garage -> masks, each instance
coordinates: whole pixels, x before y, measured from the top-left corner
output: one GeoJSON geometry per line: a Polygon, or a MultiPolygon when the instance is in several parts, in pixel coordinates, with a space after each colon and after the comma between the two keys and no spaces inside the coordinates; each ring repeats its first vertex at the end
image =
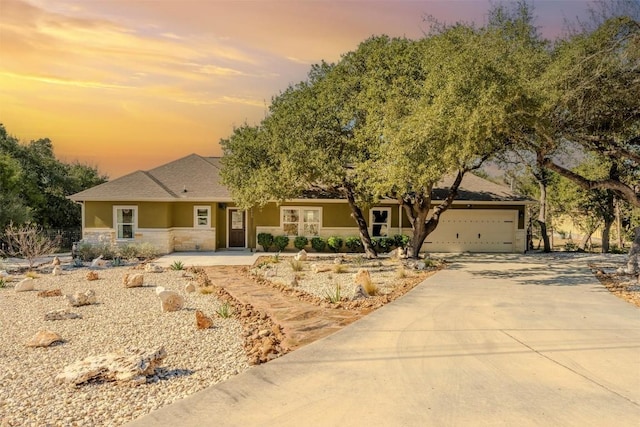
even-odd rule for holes
{"type": "Polygon", "coordinates": [[[505,253],[518,251],[516,246],[518,223],[518,210],[466,209],[450,209],[443,213],[438,226],[425,240],[424,249],[429,252],[484,252],[505,253]]]}

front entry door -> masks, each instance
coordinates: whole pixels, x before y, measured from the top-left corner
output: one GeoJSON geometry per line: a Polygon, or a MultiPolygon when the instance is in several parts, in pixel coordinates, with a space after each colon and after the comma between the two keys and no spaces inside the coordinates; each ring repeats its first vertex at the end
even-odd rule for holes
{"type": "Polygon", "coordinates": [[[246,248],[246,243],[245,239],[246,233],[246,224],[245,211],[238,209],[229,209],[228,214],[228,232],[229,248],[246,248]]]}

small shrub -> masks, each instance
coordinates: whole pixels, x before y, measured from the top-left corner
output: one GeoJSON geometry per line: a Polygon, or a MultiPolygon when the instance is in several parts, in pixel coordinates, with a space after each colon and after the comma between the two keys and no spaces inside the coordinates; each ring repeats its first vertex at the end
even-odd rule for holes
{"type": "Polygon", "coordinates": [[[341,299],[341,288],[340,284],[336,284],[334,288],[332,289],[328,289],[325,291],[325,295],[326,299],[332,303],[336,303],[340,301],[341,299]]]}
{"type": "Polygon", "coordinates": [[[358,252],[363,247],[361,239],[358,237],[347,237],[345,240],[345,245],[351,253],[352,252],[358,252]]]}
{"type": "Polygon", "coordinates": [[[120,257],[119,256],[115,256],[111,261],[111,265],[114,267],[119,267],[124,265],[124,263],[120,257]]]}
{"type": "Polygon", "coordinates": [[[152,259],[157,257],[158,251],[156,247],[150,243],[146,242],[142,242],[144,243],[139,244],[137,248],[137,257],[144,260],[152,259]]]}
{"type": "Polygon", "coordinates": [[[170,269],[176,271],[182,270],[184,269],[184,265],[182,261],[178,260],[176,260],[170,265],[170,269]]]}
{"type": "Polygon", "coordinates": [[[377,239],[376,240],[376,247],[382,252],[389,252],[391,248],[395,245],[395,241],[393,238],[385,237],[381,237],[377,239]]]}
{"type": "Polygon", "coordinates": [[[284,235],[282,235],[274,237],[274,244],[278,250],[278,251],[282,251],[288,246],[289,242],[289,237],[284,235]]]}
{"type": "Polygon", "coordinates": [[[336,264],[335,266],[334,264],[333,271],[334,273],[339,274],[345,273],[347,272],[347,268],[345,265],[341,264],[336,264]]]}
{"type": "Polygon", "coordinates": [[[38,274],[36,272],[32,271],[28,271],[25,275],[27,278],[31,278],[34,279],[38,278],[38,274]]]}
{"type": "Polygon", "coordinates": [[[361,267],[365,262],[365,257],[361,255],[358,255],[353,258],[353,262],[356,266],[361,267]]]}
{"type": "Polygon", "coordinates": [[[199,292],[202,294],[211,294],[215,292],[215,290],[214,286],[208,285],[207,285],[199,288],[199,292]]]}
{"type": "Polygon", "coordinates": [[[341,237],[337,236],[332,236],[327,239],[327,245],[332,251],[337,253],[341,248],[343,243],[343,239],[341,237]]]}
{"type": "Polygon", "coordinates": [[[379,287],[375,284],[372,282],[370,278],[367,278],[362,285],[364,289],[369,296],[375,296],[379,294],[379,287]]]}
{"type": "Polygon", "coordinates": [[[270,263],[275,263],[275,264],[279,263],[280,252],[279,252],[275,254],[270,258],[270,263]]]}
{"type": "Polygon", "coordinates": [[[311,238],[311,245],[314,250],[318,252],[323,252],[326,246],[326,241],[322,238],[318,236],[311,238]]]}
{"type": "Polygon", "coordinates": [[[274,236],[270,233],[259,233],[257,236],[258,244],[260,244],[265,252],[268,252],[270,247],[273,245],[274,241],[274,236]]]}
{"type": "Polygon", "coordinates": [[[76,267],[82,267],[84,266],[82,258],[78,256],[77,255],[74,259],[73,257],[73,266],[76,267]]]}
{"type": "Polygon", "coordinates": [[[299,272],[303,270],[303,262],[298,260],[292,259],[290,260],[289,261],[289,265],[291,266],[292,270],[292,271],[299,272]]]}
{"type": "Polygon", "coordinates": [[[4,278],[0,278],[0,289],[4,288],[6,287],[6,283],[4,278]]]}
{"type": "Polygon", "coordinates": [[[394,244],[394,246],[404,248],[406,247],[410,240],[410,237],[407,235],[397,234],[393,236],[394,244]]]}
{"type": "Polygon", "coordinates": [[[566,242],[564,246],[565,251],[569,252],[573,252],[577,250],[578,248],[577,244],[576,244],[572,242],[566,242]]]}
{"type": "Polygon", "coordinates": [[[232,309],[229,303],[225,302],[216,310],[216,312],[220,318],[228,318],[232,317],[232,309]]]}
{"type": "Polygon", "coordinates": [[[628,253],[628,249],[624,248],[620,248],[618,245],[614,244],[612,245],[611,246],[609,252],[613,254],[624,254],[628,253]]]}
{"type": "Polygon", "coordinates": [[[128,244],[120,246],[119,246],[116,252],[120,255],[121,258],[125,259],[129,259],[136,258],[137,256],[137,249],[136,245],[128,244]]]}
{"type": "Polygon", "coordinates": [[[303,236],[297,236],[294,240],[294,246],[299,250],[301,250],[305,248],[309,242],[307,237],[303,236]]]}
{"type": "Polygon", "coordinates": [[[83,261],[90,261],[94,259],[98,256],[97,251],[95,247],[89,243],[83,242],[78,245],[76,251],[79,258],[83,261]]]}
{"type": "Polygon", "coordinates": [[[396,272],[396,276],[398,279],[402,279],[407,277],[407,272],[404,266],[405,265],[400,265],[397,270],[396,272]]]}

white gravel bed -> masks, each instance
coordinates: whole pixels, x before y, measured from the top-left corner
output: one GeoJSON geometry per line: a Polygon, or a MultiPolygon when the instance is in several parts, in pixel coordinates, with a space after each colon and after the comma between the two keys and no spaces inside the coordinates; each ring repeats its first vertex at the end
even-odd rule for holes
{"type": "Polygon", "coordinates": [[[327,256],[318,257],[310,256],[304,261],[299,261],[302,267],[302,271],[294,271],[292,265],[295,261],[293,257],[279,257],[277,263],[265,263],[258,267],[254,268],[254,272],[272,281],[290,286],[321,298],[326,298],[328,294],[335,294],[336,286],[340,285],[340,292],[343,297],[350,298],[354,296],[357,286],[354,280],[355,274],[361,269],[369,271],[373,284],[377,285],[380,296],[391,293],[395,288],[401,277],[410,277],[415,273],[403,265],[402,261],[384,256],[374,260],[365,260],[361,255],[353,254],[344,254],[331,257],[327,256]],[[297,285],[292,285],[294,276],[297,277],[297,285]],[[336,258],[340,260],[339,264],[335,263],[336,258]]]}
{"type": "Polygon", "coordinates": [[[182,271],[144,272],[145,287],[124,289],[122,279],[126,273],[144,273],[129,267],[98,269],[100,280],[86,281],[87,268],[74,269],[67,266],[62,276],[40,275],[35,282],[36,291],[17,293],[13,288],[14,282],[0,291],[0,422],[0,426],[118,426],[243,371],[249,367],[243,347],[242,325],[234,319],[215,318],[215,313],[220,304],[214,295],[197,292],[185,293],[183,289],[187,281],[182,271]],[[92,383],[76,387],[57,382],[55,378],[67,365],[90,356],[107,353],[126,347],[153,348],[162,344],[168,352],[159,375],[145,384],[131,387],[113,383],[92,383]],[[64,297],[38,298],[37,291],[58,288],[65,294],[92,289],[97,293],[97,305],[70,307],[71,311],[82,315],[82,319],[44,321],[44,314],[49,311],[69,307],[64,297]],[[185,308],[177,312],[161,313],[160,302],[154,290],[155,285],[178,291],[186,298],[185,308]],[[61,335],[65,342],[46,348],[27,348],[24,343],[40,329],[51,330],[61,335]],[[198,331],[195,324],[196,308],[215,319],[213,328],[198,331]]]}

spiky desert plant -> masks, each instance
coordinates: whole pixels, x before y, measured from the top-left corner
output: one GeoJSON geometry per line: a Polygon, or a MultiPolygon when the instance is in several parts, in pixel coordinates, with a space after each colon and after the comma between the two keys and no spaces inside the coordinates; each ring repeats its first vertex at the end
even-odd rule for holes
{"type": "Polygon", "coordinates": [[[293,272],[299,272],[303,270],[303,266],[304,266],[303,262],[299,260],[291,259],[290,261],[289,259],[289,264],[293,272]]]}
{"type": "Polygon", "coordinates": [[[334,288],[332,290],[331,288],[326,290],[325,292],[325,296],[327,300],[328,300],[332,303],[336,303],[340,301],[341,299],[341,288],[340,284],[336,284],[334,288]]]}
{"type": "Polygon", "coordinates": [[[176,271],[182,270],[184,269],[184,265],[182,261],[178,260],[176,260],[170,265],[170,269],[176,271]]]}
{"type": "Polygon", "coordinates": [[[216,311],[219,317],[224,318],[228,318],[232,317],[232,309],[229,303],[225,301],[216,311]]]}

